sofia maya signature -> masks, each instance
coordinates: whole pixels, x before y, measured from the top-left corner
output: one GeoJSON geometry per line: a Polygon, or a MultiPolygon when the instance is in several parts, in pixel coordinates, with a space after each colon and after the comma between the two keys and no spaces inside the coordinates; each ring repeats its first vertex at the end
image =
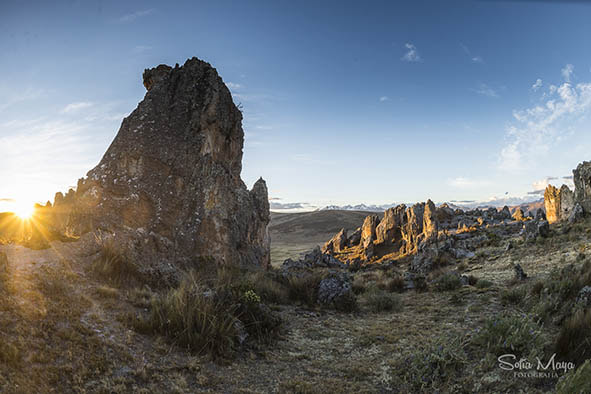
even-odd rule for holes
{"type": "MultiPolygon", "coordinates": [[[[504,370],[510,371],[519,370],[530,370],[534,369],[534,363],[525,358],[518,359],[514,354],[505,354],[498,357],[499,367],[504,370]]],[[[545,364],[540,358],[536,357],[536,371],[562,371],[565,373],[575,368],[574,362],[558,361],[555,360],[556,354],[553,354],[545,364]]]]}

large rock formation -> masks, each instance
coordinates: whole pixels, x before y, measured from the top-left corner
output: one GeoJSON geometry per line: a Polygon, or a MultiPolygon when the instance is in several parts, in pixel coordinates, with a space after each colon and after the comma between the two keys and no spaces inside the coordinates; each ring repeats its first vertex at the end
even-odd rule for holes
{"type": "Polygon", "coordinates": [[[144,71],[143,80],[147,93],[136,109],[123,121],[120,130],[99,164],[78,182],[76,191],[70,191],[64,198],[59,192],[54,203],[55,223],[65,232],[76,236],[97,229],[116,234],[140,264],[162,265],[166,263],[191,265],[201,257],[210,257],[224,264],[253,264],[267,266],[270,261],[267,227],[270,217],[266,183],[260,178],[249,192],[240,177],[244,135],[241,124],[242,114],[232,101],[231,93],[211,65],[193,57],[182,66],[171,67],[163,65],[144,71]]]}
{"type": "Polygon", "coordinates": [[[584,211],[587,213],[591,212],[591,162],[584,162],[579,164],[575,170],[573,170],[573,179],[575,186],[574,198],[575,202],[580,204],[584,211]]]}
{"type": "Polygon", "coordinates": [[[572,222],[583,216],[583,214],[591,212],[591,162],[584,162],[579,164],[573,172],[573,179],[575,187],[574,193],[564,184],[560,189],[548,184],[544,194],[544,201],[547,219],[551,223],[568,220],[572,222]]]}

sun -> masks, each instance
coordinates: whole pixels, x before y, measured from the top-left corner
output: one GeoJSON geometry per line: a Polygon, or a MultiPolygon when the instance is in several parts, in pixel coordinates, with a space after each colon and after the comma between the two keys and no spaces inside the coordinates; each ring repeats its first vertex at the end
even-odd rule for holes
{"type": "Polygon", "coordinates": [[[34,204],[26,202],[16,202],[14,206],[14,214],[16,215],[23,220],[30,219],[34,213],[34,204]]]}

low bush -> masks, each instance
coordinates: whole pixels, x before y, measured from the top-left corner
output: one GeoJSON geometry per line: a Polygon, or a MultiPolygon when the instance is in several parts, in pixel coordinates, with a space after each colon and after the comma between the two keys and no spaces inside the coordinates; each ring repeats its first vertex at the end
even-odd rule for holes
{"type": "Polygon", "coordinates": [[[392,385],[397,387],[402,392],[449,392],[454,378],[460,376],[467,363],[467,356],[465,350],[465,342],[460,336],[446,336],[437,338],[434,342],[423,345],[414,350],[410,355],[402,358],[396,362],[392,371],[392,385]]]}
{"type": "Polygon", "coordinates": [[[501,303],[504,305],[512,304],[517,305],[522,303],[525,299],[527,292],[525,287],[515,287],[517,288],[506,289],[501,292],[501,303]]]}
{"type": "Polygon", "coordinates": [[[452,273],[447,273],[438,277],[434,282],[434,286],[435,290],[443,292],[444,291],[452,291],[462,287],[462,283],[459,275],[452,273]]]}
{"type": "Polygon", "coordinates": [[[90,267],[91,272],[103,279],[117,286],[137,284],[140,280],[141,276],[136,266],[125,252],[117,245],[113,239],[101,240],[100,251],[98,256],[92,263],[90,267]]]}
{"type": "Polygon", "coordinates": [[[484,349],[496,357],[505,354],[513,354],[519,359],[522,357],[533,359],[538,356],[542,357],[545,340],[542,332],[542,328],[532,316],[528,315],[511,315],[507,314],[499,317],[487,320],[482,328],[478,330],[472,339],[472,344],[484,349]]]}
{"type": "Polygon", "coordinates": [[[261,301],[261,297],[252,290],[241,293],[237,286],[233,286],[225,274],[221,272],[216,286],[208,286],[193,271],[182,281],[178,287],[152,297],[149,314],[146,318],[136,322],[137,329],[151,333],[160,333],[176,344],[198,353],[208,353],[215,359],[229,357],[237,347],[249,336],[262,341],[270,341],[278,332],[281,322],[261,301]]]}
{"type": "Polygon", "coordinates": [[[402,301],[398,295],[386,292],[378,288],[373,288],[366,292],[365,296],[367,304],[370,310],[374,312],[393,311],[402,311],[402,301]]]}
{"type": "Polygon", "coordinates": [[[556,392],[560,394],[587,393],[591,393],[591,360],[587,360],[583,365],[579,366],[576,370],[572,370],[562,378],[560,380],[556,386],[556,392]]]}
{"type": "Polygon", "coordinates": [[[574,362],[576,366],[581,364],[587,359],[591,359],[591,309],[578,309],[573,315],[564,321],[555,344],[556,354],[565,361],[574,362]]]}
{"type": "Polygon", "coordinates": [[[310,306],[316,304],[318,291],[318,287],[325,275],[324,272],[314,271],[315,272],[303,273],[299,275],[295,274],[290,276],[287,281],[288,293],[289,299],[294,302],[301,302],[310,306]]]}

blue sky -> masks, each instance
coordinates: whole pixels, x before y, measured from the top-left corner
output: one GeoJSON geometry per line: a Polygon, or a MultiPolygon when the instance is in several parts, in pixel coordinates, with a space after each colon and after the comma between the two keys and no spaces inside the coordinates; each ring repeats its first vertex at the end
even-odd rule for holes
{"type": "Polygon", "coordinates": [[[245,146],[242,176],[249,188],[260,175],[267,180],[274,203],[305,203],[317,206],[332,204],[464,200],[487,200],[494,197],[524,197],[550,183],[561,184],[579,162],[591,159],[591,52],[589,48],[591,5],[578,1],[490,1],[308,2],[277,1],[164,3],[144,1],[1,2],[0,12],[0,199],[46,201],[73,184],[98,162],[116,133],[123,117],[130,113],[146,93],[140,79],[143,69],[163,63],[173,65],[195,55],[213,64],[244,109],[245,146]]]}

